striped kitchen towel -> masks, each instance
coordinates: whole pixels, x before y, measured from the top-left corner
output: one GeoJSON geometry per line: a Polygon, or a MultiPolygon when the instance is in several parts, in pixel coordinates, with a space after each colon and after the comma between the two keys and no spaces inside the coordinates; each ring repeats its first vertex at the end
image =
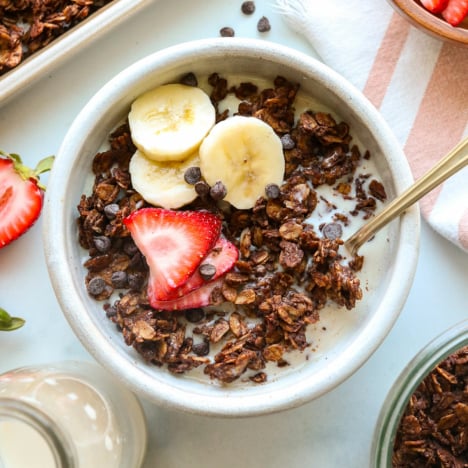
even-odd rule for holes
{"type": "MultiPolygon", "coordinates": [[[[468,48],[442,42],[418,30],[405,20],[384,0],[276,0],[276,5],[293,29],[305,36],[324,63],[337,71],[362,91],[381,113],[392,129],[406,154],[415,179],[419,178],[463,138],[468,135],[468,48]]],[[[423,216],[432,227],[463,250],[468,252],[468,167],[421,199],[420,206],[423,216]]]]}

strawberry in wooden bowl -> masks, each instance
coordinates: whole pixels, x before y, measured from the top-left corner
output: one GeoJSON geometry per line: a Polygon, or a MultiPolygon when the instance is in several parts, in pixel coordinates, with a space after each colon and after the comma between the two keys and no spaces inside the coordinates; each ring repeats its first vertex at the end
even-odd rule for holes
{"type": "Polygon", "coordinates": [[[434,37],[463,46],[468,46],[468,0],[389,0],[389,2],[395,9],[399,13],[419,29],[434,37]]]}

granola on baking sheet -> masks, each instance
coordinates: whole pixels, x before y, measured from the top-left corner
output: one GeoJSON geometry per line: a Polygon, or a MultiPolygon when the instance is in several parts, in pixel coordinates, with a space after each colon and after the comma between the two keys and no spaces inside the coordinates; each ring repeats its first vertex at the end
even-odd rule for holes
{"type": "Polygon", "coordinates": [[[113,0],[0,0],[0,76],[19,65],[24,60],[50,43],[55,39],[82,21],[94,12],[113,0]]]}

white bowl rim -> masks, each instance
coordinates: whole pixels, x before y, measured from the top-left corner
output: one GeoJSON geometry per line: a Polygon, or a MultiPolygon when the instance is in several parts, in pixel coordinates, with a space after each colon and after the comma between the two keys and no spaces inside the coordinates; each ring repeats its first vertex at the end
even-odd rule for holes
{"type": "Polygon", "coordinates": [[[243,394],[230,395],[228,390],[219,398],[214,399],[204,395],[177,389],[155,380],[141,370],[132,359],[114,352],[112,345],[105,337],[105,333],[96,326],[87,315],[75,307],[76,290],[67,260],[65,239],[63,234],[66,222],[63,207],[69,177],[67,160],[62,154],[74,148],[79,140],[90,131],[95,117],[119,98],[119,94],[128,84],[141,80],[145,69],[185,57],[190,57],[194,51],[201,53],[215,50],[217,54],[228,50],[232,53],[276,59],[293,63],[305,73],[313,73],[314,77],[331,88],[340,98],[354,106],[356,112],[378,139],[384,153],[391,154],[399,177],[395,182],[396,192],[400,193],[413,182],[408,164],[399,144],[384,119],[361,92],[340,75],[316,59],[286,46],[257,39],[235,38],[213,38],[187,42],[166,48],[139,60],[125,69],[101,88],[87,103],[73,122],[63,141],[50,176],[44,205],[43,222],[43,239],[45,256],[50,279],[59,303],[70,326],[80,341],[96,360],[133,391],[162,406],[199,414],[232,417],[260,415],[296,407],[326,393],[344,381],[365,363],[390,331],[405,302],[412,283],[418,258],[420,221],[418,206],[411,207],[400,219],[400,243],[396,254],[394,272],[389,283],[383,306],[388,313],[376,320],[371,320],[348,352],[353,356],[352,365],[346,360],[339,360],[332,372],[317,385],[310,386],[306,379],[297,381],[287,388],[280,388],[273,392],[267,391],[253,395],[243,394]]]}

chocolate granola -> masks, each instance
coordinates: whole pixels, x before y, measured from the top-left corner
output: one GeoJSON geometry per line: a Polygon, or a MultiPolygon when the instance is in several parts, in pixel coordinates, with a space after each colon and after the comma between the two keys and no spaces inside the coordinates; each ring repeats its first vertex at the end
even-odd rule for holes
{"type": "MultiPolygon", "coordinates": [[[[223,221],[223,235],[239,248],[239,260],[211,295],[212,307],[171,312],[158,311],[149,306],[146,290],[148,268],[145,259],[136,247],[122,221],[130,212],[148,205],[132,187],[129,172],[129,161],[135,151],[127,122],[110,134],[110,148],[95,155],[92,168],[96,178],[92,193],[82,195],[79,205],[78,229],[80,245],[88,251],[86,284],[89,294],[104,305],[107,316],[118,326],[127,345],[134,347],[147,362],[160,366],[165,365],[173,373],[180,374],[200,366],[209,377],[223,383],[233,382],[248,371],[250,381],[261,383],[267,381],[266,364],[273,363],[280,367],[288,366],[288,352],[310,347],[306,337],[307,326],[319,321],[319,311],[330,301],[351,310],[363,296],[356,271],[362,267],[363,257],[357,257],[346,266],[339,249],[342,244],[341,227],[360,212],[368,216],[386,196],[383,185],[375,179],[366,193],[362,175],[355,176],[356,167],[363,156],[357,146],[352,144],[348,125],[323,112],[306,111],[296,119],[294,105],[299,86],[281,77],[275,78],[273,87],[261,89],[249,82],[231,87],[225,79],[214,72],[208,79],[211,89],[211,99],[217,110],[217,121],[227,118],[230,111],[219,111],[220,103],[229,93],[241,100],[236,113],[261,119],[272,127],[282,140],[286,165],[285,181],[281,186],[269,187],[251,210],[239,210],[217,197],[202,179],[195,181],[198,198],[184,209],[203,209],[216,213],[223,221]],[[315,226],[309,221],[318,203],[323,203],[315,189],[323,184],[333,185],[337,193],[356,202],[353,213],[344,214],[328,202],[335,215],[332,225],[315,226]]],[[[191,82],[198,83],[197,76],[186,74],[192,77],[191,82]]]]}
{"type": "Polygon", "coordinates": [[[65,32],[72,28],[96,11],[113,0],[0,0],[0,76],[18,65],[28,57],[43,48],[65,32]]]}
{"type": "Polygon", "coordinates": [[[424,378],[411,397],[397,430],[392,460],[392,466],[396,468],[421,467],[468,468],[468,346],[465,346],[442,361],[424,378]]]}

